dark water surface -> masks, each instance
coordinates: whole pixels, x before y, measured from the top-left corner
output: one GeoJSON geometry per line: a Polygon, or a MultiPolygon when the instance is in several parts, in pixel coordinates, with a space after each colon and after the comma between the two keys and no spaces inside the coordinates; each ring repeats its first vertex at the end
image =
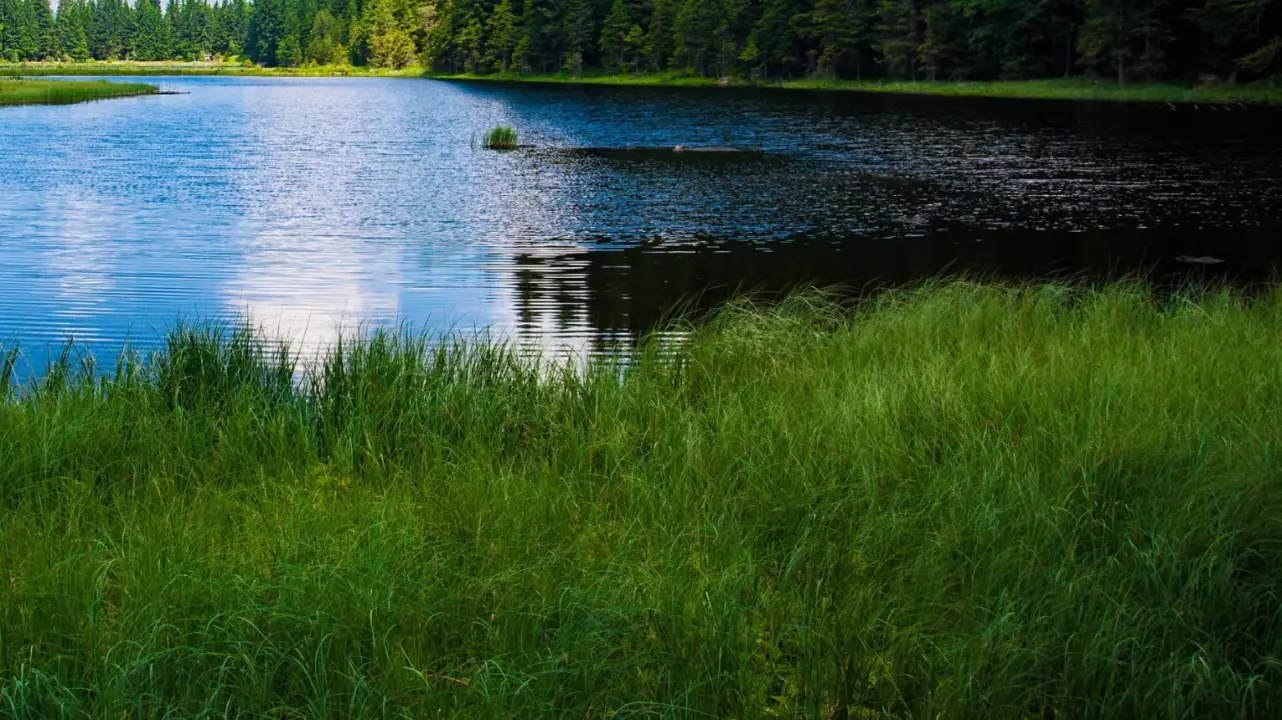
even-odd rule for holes
{"type": "Polygon", "coordinates": [[[1282,254],[1282,113],[1256,108],[1170,110],[1167,106],[914,98],[841,93],[494,85],[395,79],[163,78],[155,82],[186,94],[68,106],[0,108],[0,345],[20,342],[33,360],[70,337],[109,357],[127,341],[144,348],[176,320],[248,316],[256,325],[315,347],[356,326],[407,322],[430,331],[484,328],[550,353],[587,351],[650,326],[670,304],[695,295],[709,304],[738,288],[780,290],[806,281],[860,287],[907,282],[944,271],[979,270],[1017,277],[1076,272],[1215,270],[1235,278],[1265,278],[1282,254]],[[527,148],[503,154],[475,148],[481,132],[501,122],[517,127],[527,148]],[[714,154],[609,150],[623,146],[668,147],[677,145],[751,148],[753,154],[714,154]]]}

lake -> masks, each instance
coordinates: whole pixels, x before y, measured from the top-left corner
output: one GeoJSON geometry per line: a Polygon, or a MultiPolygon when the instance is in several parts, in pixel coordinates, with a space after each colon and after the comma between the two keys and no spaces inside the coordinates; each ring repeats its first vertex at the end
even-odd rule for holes
{"type": "Polygon", "coordinates": [[[814,92],[464,84],[412,79],[195,77],[148,80],[181,94],[83,104],[0,108],[0,344],[22,343],[29,363],[39,363],[68,339],[108,359],[127,342],[144,349],[176,321],[245,317],[267,331],[315,348],[357,328],[404,324],[432,333],[481,329],[552,355],[598,351],[651,328],[674,303],[708,306],[737,291],[779,292],[809,282],[863,290],[963,270],[1016,278],[1068,273],[1220,274],[1239,281],[1269,277],[1282,253],[1282,112],[1264,109],[906,97],[814,92]],[[508,153],[479,149],[480,134],[499,123],[519,129],[523,148],[508,153]],[[751,153],[673,153],[675,146],[731,146],[751,153]]]}

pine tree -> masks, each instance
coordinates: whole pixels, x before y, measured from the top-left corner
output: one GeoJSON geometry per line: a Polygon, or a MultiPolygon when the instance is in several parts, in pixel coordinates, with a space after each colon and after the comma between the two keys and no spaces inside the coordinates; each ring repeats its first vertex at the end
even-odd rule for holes
{"type": "Polygon", "coordinates": [[[501,0],[489,17],[485,28],[487,37],[485,63],[489,68],[505,74],[510,68],[517,41],[517,33],[516,20],[510,0],[501,0]]]}
{"type": "Polygon", "coordinates": [[[654,0],[646,37],[645,53],[651,71],[656,72],[662,71],[673,54],[674,46],[673,28],[678,10],[677,0],[654,0]]]}
{"type": "Polygon", "coordinates": [[[603,65],[609,70],[618,71],[624,67],[627,50],[627,35],[635,25],[633,21],[631,9],[625,0],[614,0],[608,13],[603,23],[599,44],[603,65]]]}
{"type": "Polygon", "coordinates": [[[151,61],[167,59],[169,55],[167,25],[157,0],[137,0],[134,15],[130,46],[133,59],[143,61],[151,61]]]}
{"type": "Polygon", "coordinates": [[[10,62],[16,62],[20,60],[21,45],[19,37],[19,29],[23,22],[24,6],[20,0],[0,0],[0,57],[10,62]]]}
{"type": "Polygon", "coordinates": [[[793,21],[797,14],[796,0],[765,0],[762,13],[750,36],[748,48],[755,51],[754,60],[765,77],[772,77],[777,70],[780,77],[788,77],[798,60],[797,51],[797,37],[793,21]]]}
{"type": "Polygon", "coordinates": [[[256,63],[274,67],[277,63],[277,46],[283,35],[283,9],[281,0],[255,0],[249,19],[246,35],[245,53],[256,63]]]}
{"type": "Polygon", "coordinates": [[[1081,63],[1087,70],[1094,71],[1110,66],[1116,74],[1117,83],[1125,83],[1127,76],[1127,67],[1133,57],[1132,37],[1136,30],[1137,14],[1131,0],[1086,0],[1085,5],[1086,16],[1078,38],[1077,48],[1081,56],[1081,63]]]}
{"type": "MultiPolygon", "coordinates": [[[[432,0],[422,7],[419,12],[419,22],[422,32],[421,60],[425,67],[437,69],[444,65],[446,69],[452,72],[456,70],[452,65],[453,59],[450,51],[453,45],[453,24],[454,12],[451,0],[432,0]]],[[[363,31],[363,26],[357,26],[363,31]]]]}
{"type": "Polygon", "coordinates": [[[877,7],[876,15],[880,30],[879,46],[888,74],[893,77],[916,80],[916,60],[919,42],[917,38],[917,20],[912,0],[881,0],[877,7]]]}
{"type": "Polygon", "coordinates": [[[1188,11],[1188,15],[1209,36],[1212,62],[1215,70],[1222,71],[1239,68],[1258,75],[1264,75],[1282,65],[1282,0],[1206,0],[1201,5],[1188,11]]]}
{"type": "Polygon", "coordinates": [[[90,10],[83,0],[60,0],[56,23],[58,31],[61,53],[77,61],[82,62],[90,58],[86,27],[90,10]]]}
{"type": "Polygon", "coordinates": [[[134,10],[122,0],[96,0],[89,14],[90,20],[87,32],[90,53],[92,57],[98,60],[110,60],[122,58],[127,53],[131,41],[130,34],[133,23],[134,10]]]}
{"type": "Polygon", "coordinates": [[[676,17],[674,24],[674,52],[672,65],[696,72],[702,77],[707,75],[709,60],[716,54],[718,37],[717,32],[721,25],[722,8],[718,0],[685,0],[676,17]]]}
{"type": "Polygon", "coordinates": [[[521,22],[521,36],[515,53],[524,68],[546,73],[560,64],[560,59],[564,46],[564,28],[553,0],[525,0],[521,22]]]}
{"type": "Polygon", "coordinates": [[[936,2],[927,6],[923,14],[924,28],[923,40],[917,51],[918,58],[925,71],[927,81],[934,81],[945,72],[957,73],[960,58],[963,52],[964,36],[961,17],[949,2],[936,2]]]}
{"type": "Polygon", "coordinates": [[[484,55],[484,34],[482,25],[476,13],[470,12],[462,19],[460,31],[454,43],[458,57],[457,64],[463,68],[464,72],[473,73],[480,71],[484,55]]]}
{"type": "Polygon", "coordinates": [[[370,0],[365,6],[364,15],[369,35],[370,62],[372,66],[398,69],[406,66],[413,62],[416,51],[413,41],[397,17],[397,6],[394,0],[370,0]]]}
{"type": "Polygon", "coordinates": [[[564,27],[565,53],[564,68],[574,76],[578,77],[587,58],[587,54],[593,47],[596,34],[591,3],[587,0],[566,0],[564,15],[564,27]]]}
{"type": "Polygon", "coordinates": [[[862,77],[862,50],[867,41],[871,16],[871,11],[865,0],[818,0],[809,26],[812,30],[810,39],[816,43],[818,51],[818,72],[835,78],[853,68],[855,78],[862,77]]]}
{"type": "Polygon", "coordinates": [[[333,64],[342,64],[346,59],[339,57],[338,49],[341,45],[338,37],[340,28],[338,21],[327,8],[323,8],[318,11],[311,24],[311,29],[306,49],[304,54],[306,61],[320,65],[333,64]]]}
{"type": "Polygon", "coordinates": [[[29,21],[31,22],[30,39],[30,45],[32,52],[28,59],[39,60],[53,57],[57,55],[57,37],[54,24],[54,17],[50,7],[49,0],[27,0],[29,21]]]}
{"type": "Polygon", "coordinates": [[[640,60],[644,55],[646,46],[646,37],[645,33],[639,24],[634,23],[624,38],[624,56],[631,59],[628,64],[633,71],[638,71],[640,60]]]}

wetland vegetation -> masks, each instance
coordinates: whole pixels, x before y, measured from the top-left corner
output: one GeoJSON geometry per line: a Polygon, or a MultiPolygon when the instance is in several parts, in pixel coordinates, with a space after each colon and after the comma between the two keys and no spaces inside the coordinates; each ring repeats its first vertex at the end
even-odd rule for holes
{"type": "Polygon", "coordinates": [[[1282,290],[1156,292],[1139,282],[1103,286],[950,282],[885,294],[855,307],[809,293],[770,307],[733,303],[679,343],[644,342],[631,361],[557,370],[487,342],[434,345],[395,331],[333,346],[315,366],[297,372],[286,351],[231,328],[179,327],[149,358],[59,355],[41,381],[7,390],[0,414],[0,705],[14,717],[224,716],[461,717],[1102,717],[1275,716],[1282,706],[1278,597],[1282,590],[1282,290]]]}
{"type": "Polygon", "coordinates": [[[70,81],[49,81],[0,78],[0,106],[38,104],[67,104],[114,98],[153,94],[159,91],[156,85],[99,81],[74,82],[70,81]]]}
{"type": "Polygon", "coordinates": [[[500,126],[492,129],[486,133],[483,143],[487,149],[493,149],[502,150],[515,149],[518,145],[518,132],[509,126],[500,126]]]}

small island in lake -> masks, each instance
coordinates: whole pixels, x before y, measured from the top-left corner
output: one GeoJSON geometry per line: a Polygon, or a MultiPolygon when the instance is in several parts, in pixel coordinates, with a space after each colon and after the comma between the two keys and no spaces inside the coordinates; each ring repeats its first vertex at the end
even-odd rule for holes
{"type": "Polygon", "coordinates": [[[159,87],[150,84],[101,81],[61,81],[0,78],[0,106],[43,104],[70,104],[104,99],[155,94],[159,93],[159,87]]]}

